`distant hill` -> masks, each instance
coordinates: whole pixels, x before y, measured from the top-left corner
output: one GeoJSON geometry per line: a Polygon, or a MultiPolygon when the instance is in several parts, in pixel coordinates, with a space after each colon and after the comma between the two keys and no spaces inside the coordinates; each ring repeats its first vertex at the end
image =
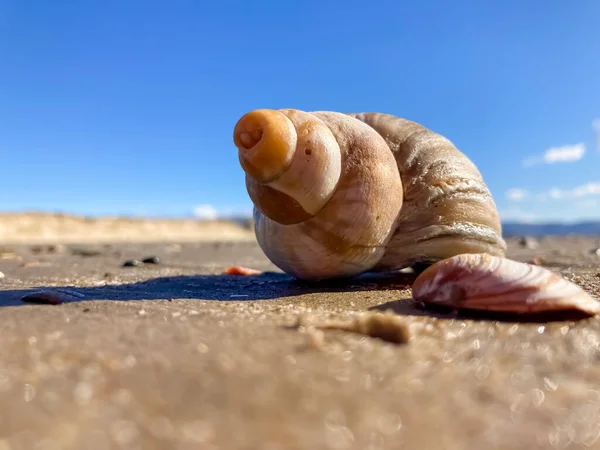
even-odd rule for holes
{"type": "MultiPolygon", "coordinates": [[[[538,236],[549,235],[562,236],[571,234],[580,235],[596,235],[600,236],[600,221],[586,221],[588,222],[565,223],[530,223],[506,222],[502,224],[504,237],[519,236],[538,236]]],[[[228,220],[244,228],[253,230],[253,221],[251,217],[231,217],[228,220]]]]}
{"type": "Polygon", "coordinates": [[[591,221],[587,222],[567,223],[523,223],[507,222],[502,224],[503,228],[503,234],[505,237],[516,236],[530,236],[553,235],[566,235],[570,234],[585,235],[600,235],[600,221],[591,221]]]}

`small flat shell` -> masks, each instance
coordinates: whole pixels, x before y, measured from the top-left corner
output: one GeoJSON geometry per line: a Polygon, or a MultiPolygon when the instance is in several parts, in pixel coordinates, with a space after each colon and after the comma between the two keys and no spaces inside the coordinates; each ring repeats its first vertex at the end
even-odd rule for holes
{"type": "Polygon", "coordinates": [[[543,267],[485,254],[461,254],[435,263],[419,275],[412,286],[412,293],[415,300],[454,308],[522,314],[562,311],[573,311],[594,315],[600,313],[600,303],[580,287],[557,274],[543,267]]]}
{"type": "Polygon", "coordinates": [[[241,266],[233,266],[226,269],[225,273],[231,275],[245,275],[243,276],[258,275],[262,273],[260,270],[258,270],[241,266]]]}
{"type": "Polygon", "coordinates": [[[85,298],[84,294],[75,291],[64,289],[57,289],[55,290],[42,290],[33,292],[22,297],[21,300],[26,303],[49,304],[56,305],[85,298]]]}

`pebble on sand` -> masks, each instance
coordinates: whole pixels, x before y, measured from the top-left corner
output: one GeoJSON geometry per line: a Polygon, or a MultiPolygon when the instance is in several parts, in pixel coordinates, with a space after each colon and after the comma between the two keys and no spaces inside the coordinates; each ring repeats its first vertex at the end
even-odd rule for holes
{"type": "Polygon", "coordinates": [[[64,303],[64,302],[73,301],[84,298],[86,295],[70,290],[63,289],[59,290],[44,290],[36,291],[21,297],[21,301],[28,303],[47,304],[56,305],[64,303]]]}
{"type": "Polygon", "coordinates": [[[148,257],[143,259],[142,262],[142,263],[147,264],[160,264],[161,261],[159,257],[157,256],[150,256],[148,257]]]}
{"type": "Polygon", "coordinates": [[[5,277],[4,273],[0,272],[0,279],[6,278],[5,277]]]}
{"type": "Polygon", "coordinates": [[[519,239],[519,245],[523,248],[531,249],[531,250],[535,249],[539,247],[539,243],[533,238],[526,236],[524,236],[519,239]]]}
{"type": "Polygon", "coordinates": [[[133,259],[134,260],[129,260],[125,261],[122,265],[122,267],[134,267],[139,266],[143,264],[141,261],[133,259]]]}

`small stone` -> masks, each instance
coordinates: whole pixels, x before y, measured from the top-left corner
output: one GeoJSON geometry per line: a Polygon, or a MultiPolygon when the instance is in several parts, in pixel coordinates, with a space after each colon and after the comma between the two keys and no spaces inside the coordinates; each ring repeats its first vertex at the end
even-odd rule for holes
{"type": "Polygon", "coordinates": [[[142,261],[142,263],[149,264],[160,264],[161,261],[159,257],[157,256],[149,256],[151,257],[144,258],[142,261]]]}
{"type": "Polygon", "coordinates": [[[28,303],[46,304],[57,305],[69,301],[74,301],[83,298],[83,294],[73,291],[62,290],[62,291],[41,290],[26,295],[21,298],[22,301],[28,303]]]}
{"type": "Polygon", "coordinates": [[[530,237],[524,236],[519,239],[519,245],[524,248],[531,249],[535,249],[539,246],[538,242],[534,239],[530,237]]]}
{"type": "Polygon", "coordinates": [[[90,257],[99,256],[103,253],[101,251],[92,249],[82,248],[71,248],[71,254],[80,256],[85,257],[90,257]]]}
{"type": "Polygon", "coordinates": [[[30,247],[31,254],[32,253],[36,254],[47,253],[55,253],[63,250],[62,246],[58,245],[50,244],[48,245],[34,245],[30,247]]]}
{"type": "Polygon", "coordinates": [[[5,277],[4,273],[0,272],[0,279],[6,278],[5,277]]]}
{"type": "Polygon", "coordinates": [[[537,256],[532,259],[528,261],[529,264],[539,266],[543,265],[544,261],[542,257],[537,256]]]}
{"type": "Polygon", "coordinates": [[[143,264],[142,262],[138,260],[132,259],[133,260],[128,260],[123,263],[122,266],[123,267],[134,267],[139,266],[143,264]]]}

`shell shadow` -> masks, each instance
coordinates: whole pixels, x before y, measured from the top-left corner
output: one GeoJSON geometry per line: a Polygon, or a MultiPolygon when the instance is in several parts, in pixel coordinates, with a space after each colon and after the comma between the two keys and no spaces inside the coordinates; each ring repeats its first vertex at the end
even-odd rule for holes
{"type": "Polygon", "coordinates": [[[41,286],[16,290],[0,290],[0,306],[16,306],[26,304],[20,299],[25,295],[41,290],[57,293],[68,291],[76,292],[78,296],[67,299],[65,303],[94,300],[137,301],[150,300],[191,299],[221,301],[245,301],[268,300],[322,292],[345,292],[406,289],[414,282],[415,275],[402,273],[384,274],[367,274],[351,279],[330,280],[318,282],[303,282],[279,272],[265,272],[254,276],[241,276],[221,274],[217,275],[203,275],[160,277],[139,282],[90,287],[68,286],[53,287],[41,286]]]}
{"type": "Polygon", "coordinates": [[[491,322],[522,323],[530,323],[535,324],[553,322],[558,322],[577,321],[586,319],[590,319],[590,316],[580,311],[560,311],[522,314],[489,311],[467,310],[459,310],[447,307],[427,304],[412,299],[393,301],[371,307],[369,310],[378,311],[391,311],[399,315],[416,316],[428,316],[443,319],[468,320],[491,322]]]}
{"type": "MultiPolygon", "coordinates": [[[[301,281],[279,272],[264,272],[256,276],[217,275],[203,275],[160,277],[139,282],[89,287],[68,286],[54,287],[38,286],[26,289],[0,290],[0,307],[25,305],[21,298],[26,295],[39,290],[48,292],[75,291],[79,296],[66,299],[63,303],[97,300],[132,301],[155,300],[188,299],[220,301],[246,301],[269,300],[315,293],[399,290],[410,288],[419,273],[367,273],[355,278],[310,282],[301,281]]],[[[371,307],[371,311],[391,311],[399,315],[408,316],[426,316],[444,319],[471,320],[495,322],[540,323],[580,320],[590,317],[580,312],[562,312],[527,314],[517,314],[463,310],[457,310],[445,307],[424,304],[413,299],[405,299],[388,302],[371,307]]]]}

